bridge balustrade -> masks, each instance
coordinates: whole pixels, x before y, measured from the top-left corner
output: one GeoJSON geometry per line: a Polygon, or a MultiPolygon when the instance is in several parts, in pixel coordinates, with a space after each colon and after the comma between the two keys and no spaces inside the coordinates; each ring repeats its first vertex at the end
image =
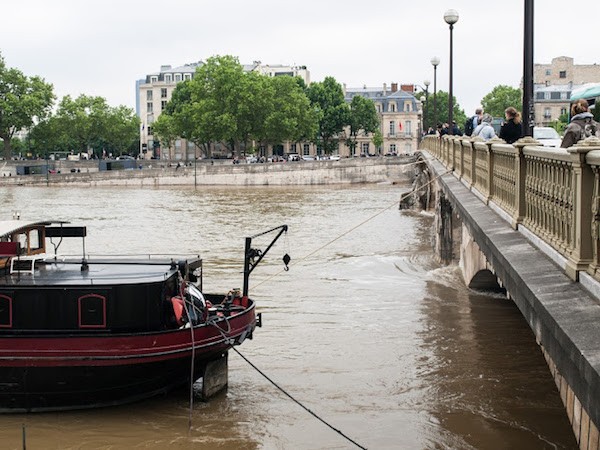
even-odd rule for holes
{"type": "Polygon", "coordinates": [[[438,159],[470,188],[475,189],[488,205],[491,201],[510,218],[513,228],[525,227],[566,259],[566,273],[574,280],[578,280],[580,271],[586,271],[600,282],[600,139],[589,138],[568,149],[553,149],[542,147],[533,138],[524,138],[511,145],[497,138],[486,142],[478,137],[472,138],[448,136],[426,136],[420,146],[438,159]]]}

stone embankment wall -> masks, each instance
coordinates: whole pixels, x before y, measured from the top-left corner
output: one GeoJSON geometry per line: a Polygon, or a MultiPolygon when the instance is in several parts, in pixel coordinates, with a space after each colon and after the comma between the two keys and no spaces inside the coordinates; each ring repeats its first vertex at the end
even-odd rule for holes
{"type": "Polygon", "coordinates": [[[97,171],[79,164],[79,173],[72,173],[65,167],[60,174],[15,176],[16,171],[5,165],[4,171],[11,171],[11,176],[0,176],[0,185],[43,185],[70,184],[90,186],[124,185],[129,186],[222,185],[253,186],[276,185],[309,185],[371,183],[404,181],[413,176],[413,156],[404,157],[345,159],[337,161],[304,161],[280,163],[251,164],[201,163],[178,167],[166,164],[161,167],[147,165],[133,170],[97,171]]]}

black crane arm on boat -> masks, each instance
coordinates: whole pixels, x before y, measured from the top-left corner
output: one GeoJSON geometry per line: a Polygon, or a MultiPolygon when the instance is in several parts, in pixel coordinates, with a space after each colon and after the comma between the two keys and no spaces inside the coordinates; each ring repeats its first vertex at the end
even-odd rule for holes
{"type": "Polygon", "coordinates": [[[246,237],[245,242],[244,275],[243,296],[248,296],[249,277],[254,268],[258,265],[282,234],[288,230],[288,225],[282,225],[250,237],[246,237]],[[258,249],[254,249],[251,247],[252,239],[276,231],[279,230],[278,234],[273,239],[264,251],[258,249]]]}

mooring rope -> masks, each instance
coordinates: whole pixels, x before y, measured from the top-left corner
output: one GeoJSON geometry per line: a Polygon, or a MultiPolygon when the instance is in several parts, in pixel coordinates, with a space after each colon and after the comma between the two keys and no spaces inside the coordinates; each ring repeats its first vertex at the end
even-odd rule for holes
{"type": "Polygon", "coordinates": [[[246,357],[236,348],[235,348],[233,340],[229,338],[217,324],[213,321],[206,322],[214,326],[228,343],[231,344],[231,349],[235,351],[236,353],[269,382],[294,402],[314,417],[334,431],[359,448],[367,450],[366,448],[358,443],[338,429],[333,426],[311,410],[294,397],[261,370],[246,357]]]}
{"type": "MultiPolygon", "coordinates": [[[[346,231],[306,255],[296,260],[298,262],[303,261],[327,247],[343,237],[349,234],[358,228],[369,222],[391,208],[399,204],[406,198],[413,194],[413,190],[402,195],[399,200],[394,202],[346,231]]],[[[269,277],[252,286],[253,289],[269,281],[284,272],[286,271],[282,269],[269,277]]],[[[433,178],[420,187],[429,187],[434,182],[443,176],[453,171],[450,169],[433,178]]]]}

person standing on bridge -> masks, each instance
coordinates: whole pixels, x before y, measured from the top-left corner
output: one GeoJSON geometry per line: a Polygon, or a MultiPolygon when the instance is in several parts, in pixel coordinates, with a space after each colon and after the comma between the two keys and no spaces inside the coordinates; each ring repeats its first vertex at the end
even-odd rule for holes
{"type": "Polygon", "coordinates": [[[473,132],[472,136],[477,136],[482,137],[486,141],[496,136],[495,130],[491,124],[492,122],[492,116],[487,113],[483,115],[481,123],[477,126],[473,132]]]}
{"type": "Polygon", "coordinates": [[[600,124],[593,120],[593,116],[589,111],[589,103],[584,99],[579,99],[571,106],[571,119],[570,123],[566,129],[563,139],[561,143],[561,148],[569,148],[581,140],[591,136],[600,137],[600,124]]]}
{"type": "Polygon", "coordinates": [[[521,114],[513,107],[508,107],[505,111],[505,116],[506,120],[501,127],[499,137],[504,140],[509,144],[513,143],[523,136],[523,131],[521,121],[521,114]]]}

